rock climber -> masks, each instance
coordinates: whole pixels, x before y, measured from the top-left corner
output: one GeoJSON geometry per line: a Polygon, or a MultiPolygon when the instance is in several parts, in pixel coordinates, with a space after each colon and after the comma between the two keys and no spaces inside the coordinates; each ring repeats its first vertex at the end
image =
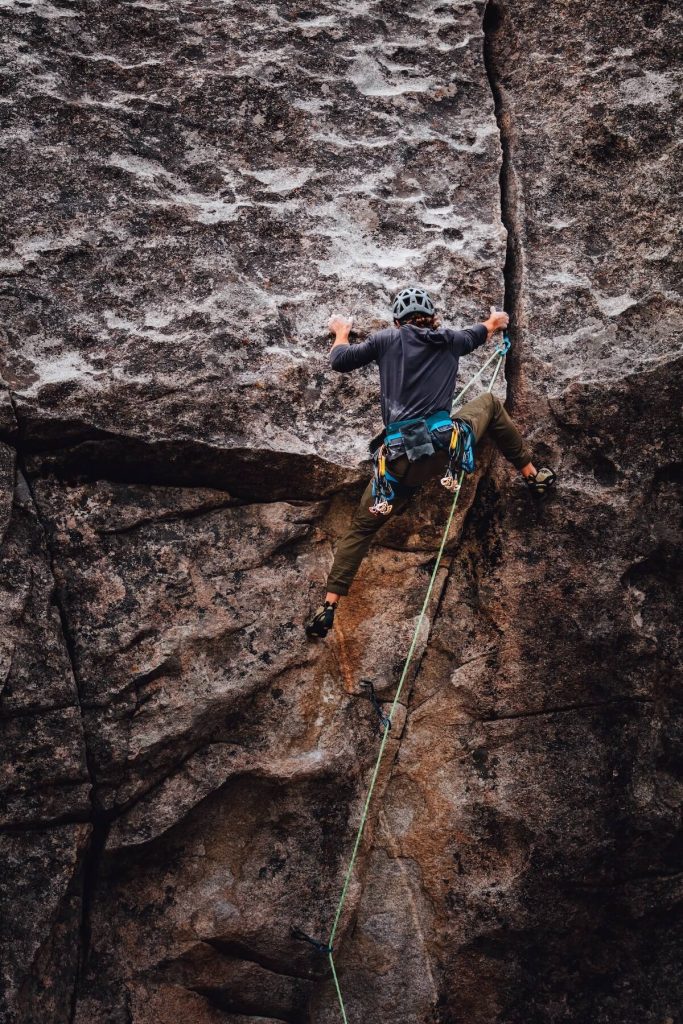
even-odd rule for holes
{"type": "Polygon", "coordinates": [[[460,356],[468,354],[508,326],[508,314],[491,309],[488,319],[462,331],[439,326],[433,301],[424,289],[414,286],[401,290],[392,304],[394,326],[371,334],[365,341],[351,345],[348,338],[354,321],[333,315],[328,326],[335,339],[329,357],[333,369],[344,374],[374,362],[379,365],[382,415],[385,428],[371,444],[375,475],[364,492],[348,530],[338,545],[328,579],[324,601],[305,628],[309,637],[325,637],[333,625],[339,598],[347,593],[374,536],[386,520],[402,511],[425,482],[446,471],[442,482],[452,493],[457,486],[451,467],[474,471],[474,446],[488,432],[505,458],[521,472],[531,492],[542,498],[555,483],[555,475],[549,468],[536,469],[521,433],[496,396],[487,392],[461,406],[454,421],[450,418],[460,356]]]}

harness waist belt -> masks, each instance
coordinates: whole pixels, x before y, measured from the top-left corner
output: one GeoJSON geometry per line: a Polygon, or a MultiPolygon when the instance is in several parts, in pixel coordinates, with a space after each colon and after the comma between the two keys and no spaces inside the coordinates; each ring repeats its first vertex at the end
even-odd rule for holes
{"type": "Polygon", "coordinates": [[[425,418],[417,418],[391,422],[386,426],[385,441],[389,441],[401,437],[400,428],[419,423],[426,423],[429,430],[452,426],[452,420],[449,413],[445,409],[434,413],[425,418]]]}

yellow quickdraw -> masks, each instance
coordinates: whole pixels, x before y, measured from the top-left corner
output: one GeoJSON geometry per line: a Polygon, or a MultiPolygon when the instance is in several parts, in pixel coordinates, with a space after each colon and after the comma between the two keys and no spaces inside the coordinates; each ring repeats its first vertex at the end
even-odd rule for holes
{"type": "Polygon", "coordinates": [[[391,512],[394,506],[386,499],[386,446],[383,446],[377,456],[377,466],[376,479],[377,489],[372,506],[369,507],[370,513],[376,516],[388,516],[391,512]]]}
{"type": "Polygon", "coordinates": [[[446,473],[440,482],[447,491],[454,494],[459,490],[459,482],[454,475],[452,471],[452,464],[458,447],[459,435],[459,431],[456,423],[454,420],[449,447],[449,460],[446,473]]]}

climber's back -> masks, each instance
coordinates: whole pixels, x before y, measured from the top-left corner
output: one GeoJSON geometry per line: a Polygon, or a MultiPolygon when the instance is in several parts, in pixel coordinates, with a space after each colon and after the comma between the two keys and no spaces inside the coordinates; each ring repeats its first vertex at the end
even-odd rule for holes
{"type": "Polygon", "coordinates": [[[341,372],[374,360],[378,363],[380,374],[380,398],[384,423],[426,417],[438,410],[450,410],[455,390],[460,356],[468,353],[486,341],[487,332],[483,324],[463,331],[459,331],[444,327],[420,326],[407,318],[399,326],[381,330],[371,335],[367,341],[345,350],[336,349],[331,360],[333,368],[341,372]],[[366,348],[363,353],[355,351],[366,348]],[[364,363],[357,362],[360,356],[364,363]]]}
{"type": "Polygon", "coordinates": [[[330,355],[331,367],[338,372],[348,372],[373,362],[379,364],[382,414],[385,425],[394,422],[426,417],[437,411],[450,411],[456,385],[459,357],[470,352],[487,341],[488,331],[483,323],[461,331],[438,326],[435,316],[435,308],[428,294],[420,287],[408,287],[399,292],[393,304],[394,326],[374,333],[365,341],[355,345],[333,346],[330,355]]]}

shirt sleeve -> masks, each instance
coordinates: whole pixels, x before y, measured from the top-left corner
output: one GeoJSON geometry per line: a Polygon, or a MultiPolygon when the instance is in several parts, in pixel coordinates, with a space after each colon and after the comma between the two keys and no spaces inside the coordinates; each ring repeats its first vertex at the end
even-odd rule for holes
{"type": "Polygon", "coordinates": [[[488,332],[486,327],[482,322],[472,327],[462,330],[445,329],[447,347],[457,356],[465,355],[484,344],[487,339],[488,332]]]}
{"type": "Polygon", "coordinates": [[[333,369],[338,372],[346,373],[367,365],[377,359],[380,353],[380,346],[377,339],[377,334],[372,334],[365,341],[351,345],[341,345],[333,348],[330,352],[330,363],[333,369]]]}

